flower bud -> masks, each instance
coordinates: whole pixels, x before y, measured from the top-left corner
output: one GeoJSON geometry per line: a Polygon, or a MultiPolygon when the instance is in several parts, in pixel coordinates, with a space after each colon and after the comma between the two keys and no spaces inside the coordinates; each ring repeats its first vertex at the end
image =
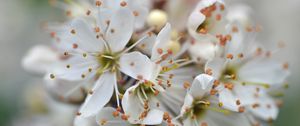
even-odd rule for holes
{"type": "Polygon", "coordinates": [[[161,10],[155,10],[151,11],[147,19],[147,22],[149,26],[157,27],[155,28],[157,29],[161,29],[167,22],[168,18],[166,12],[165,12],[161,10]]]}

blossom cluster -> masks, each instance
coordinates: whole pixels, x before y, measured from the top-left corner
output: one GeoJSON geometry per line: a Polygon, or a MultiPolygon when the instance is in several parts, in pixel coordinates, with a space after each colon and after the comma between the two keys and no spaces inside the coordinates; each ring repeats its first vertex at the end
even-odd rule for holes
{"type": "MultiPolygon", "coordinates": [[[[45,75],[45,85],[50,94],[57,100],[72,104],[79,104],[80,108],[74,117],[74,126],[84,126],[96,123],[101,126],[157,125],[162,126],[256,126],[267,125],[277,118],[278,113],[281,102],[277,94],[283,90],[287,85],[286,79],[289,74],[288,64],[273,58],[277,51],[270,51],[257,41],[255,37],[261,30],[261,26],[255,24],[247,9],[232,9],[221,0],[91,0],[87,1],[73,0],[50,0],[51,4],[65,10],[68,18],[67,22],[48,24],[45,28],[53,40],[52,46],[35,46],[23,60],[23,67],[29,71],[45,75]]],[[[280,43],[279,48],[285,45],[280,43]]]]}

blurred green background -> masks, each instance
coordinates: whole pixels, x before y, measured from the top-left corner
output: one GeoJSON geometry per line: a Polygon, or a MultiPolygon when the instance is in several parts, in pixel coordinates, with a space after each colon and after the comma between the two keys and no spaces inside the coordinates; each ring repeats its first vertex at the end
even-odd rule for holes
{"type": "MultiPolygon", "coordinates": [[[[0,66],[0,126],[12,125],[13,120],[17,119],[20,113],[22,113],[26,108],[24,104],[24,93],[28,88],[32,88],[32,83],[40,82],[39,78],[24,71],[21,66],[21,59],[30,48],[31,47],[36,44],[51,44],[48,35],[43,32],[40,27],[42,22],[49,21],[63,21],[62,15],[63,13],[60,9],[49,6],[48,0],[0,0],[0,66]]],[[[299,40],[300,30],[300,0],[224,0],[229,4],[247,3],[254,11],[255,20],[261,24],[264,28],[262,33],[258,38],[266,45],[273,45],[282,40],[287,43],[287,47],[279,53],[280,58],[289,61],[291,68],[292,74],[289,79],[290,88],[287,91],[284,97],[284,105],[281,111],[278,119],[274,124],[277,126],[300,126],[300,91],[297,91],[300,89],[299,80],[299,58],[300,50],[298,49],[300,46],[299,40]]]]}

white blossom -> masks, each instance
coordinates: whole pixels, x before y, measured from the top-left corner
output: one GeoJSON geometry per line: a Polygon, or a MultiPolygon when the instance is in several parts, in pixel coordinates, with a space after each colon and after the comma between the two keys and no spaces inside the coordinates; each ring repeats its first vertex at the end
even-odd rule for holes
{"type": "Polygon", "coordinates": [[[275,60],[271,57],[272,52],[266,51],[260,46],[256,43],[255,38],[255,32],[249,30],[244,28],[241,25],[235,24],[228,28],[234,31],[231,31],[232,39],[225,46],[224,52],[219,56],[210,61],[207,62],[205,69],[206,69],[206,73],[210,74],[219,80],[219,83],[215,85],[215,89],[218,90],[219,94],[220,102],[224,104],[223,107],[231,110],[243,112],[246,111],[250,111],[261,119],[266,120],[272,120],[276,119],[278,113],[278,109],[275,102],[268,94],[266,90],[271,87],[278,84],[285,83],[286,79],[289,74],[289,72],[286,67],[286,64],[275,60]]]}
{"type": "Polygon", "coordinates": [[[212,87],[215,81],[215,79],[209,75],[201,74],[196,77],[191,86],[185,98],[184,104],[182,107],[180,116],[178,117],[177,118],[179,124],[181,123],[185,126],[215,126],[226,125],[237,126],[241,125],[246,126],[250,126],[250,123],[245,115],[229,111],[229,110],[222,109],[218,103],[218,99],[216,96],[212,95],[211,94],[212,87]]]}
{"type": "Polygon", "coordinates": [[[171,38],[171,28],[168,23],[161,31],[158,35],[152,49],[151,59],[149,59],[145,56],[134,57],[132,56],[126,56],[129,58],[122,58],[119,60],[126,60],[127,63],[130,59],[130,64],[121,64],[120,68],[124,71],[131,71],[128,75],[138,80],[137,84],[129,88],[124,95],[122,102],[123,107],[125,114],[129,116],[128,121],[134,124],[146,124],[150,125],[159,124],[163,121],[163,116],[166,114],[172,117],[174,117],[179,113],[179,109],[184,98],[185,90],[184,83],[190,83],[194,76],[185,76],[186,73],[189,72],[193,73],[193,70],[189,68],[178,68],[184,66],[187,62],[180,63],[180,60],[175,61],[167,60],[169,56],[172,57],[171,49],[170,51],[168,44],[171,38]],[[146,68],[143,66],[147,66],[146,68]]]}
{"type": "MultiPolygon", "coordinates": [[[[124,49],[132,34],[134,25],[134,16],[128,8],[125,6],[118,9],[115,13],[110,13],[113,15],[106,21],[110,21],[105,26],[102,24],[95,24],[99,26],[91,25],[82,18],[75,18],[65,27],[57,32],[57,41],[61,50],[65,50],[64,54],[66,55],[65,66],[59,67],[57,69],[53,69],[47,76],[53,79],[72,81],[76,82],[75,88],[80,88],[81,85],[92,81],[94,84],[93,88],[88,91],[88,95],[84,103],[78,113],[79,116],[88,117],[95,115],[108,102],[115,91],[118,100],[119,91],[118,93],[117,75],[120,72],[119,65],[122,64],[119,60],[124,54],[124,57],[131,47],[124,49]],[[77,83],[78,81],[82,81],[81,83],[77,83]]],[[[139,53],[131,53],[134,55],[139,55],[139,53]]]]}

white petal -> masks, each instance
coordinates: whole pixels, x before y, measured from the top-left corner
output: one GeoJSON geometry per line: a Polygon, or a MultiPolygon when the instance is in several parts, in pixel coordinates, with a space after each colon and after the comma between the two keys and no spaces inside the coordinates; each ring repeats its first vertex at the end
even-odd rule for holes
{"type": "Polygon", "coordinates": [[[42,45],[39,45],[35,46],[31,49],[30,50],[23,59],[22,61],[22,65],[26,70],[39,74],[44,74],[49,70],[50,70],[53,65],[57,62],[59,61],[59,54],[49,47],[42,45]]]}
{"type": "Polygon", "coordinates": [[[71,57],[65,61],[61,62],[63,63],[56,64],[56,65],[53,69],[52,68],[50,72],[52,75],[53,73],[56,78],[71,81],[77,81],[90,79],[95,71],[91,72],[89,72],[89,68],[96,69],[96,68],[98,65],[97,61],[91,56],[89,55],[85,58],[81,56],[75,56],[71,57]],[[86,77],[84,78],[82,78],[83,73],[86,77]],[[67,68],[68,64],[70,68],[67,68]]]}
{"type": "MultiPolygon", "coordinates": [[[[189,118],[189,117],[183,120],[183,125],[186,126],[199,126],[196,122],[195,124],[195,119],[189,118]]],[[[199,121],[197,120],[196,120],[197,122],[199,121]]]]}
{"type": "Polygon", "coordinates": [[[286,79],[289,74],[289,71],[284,69],[282,64],[271,59],[265,58],[257,58],[248,62],[240,68],[239,73],[238,71],[239,79],[242,81],[250,82],[255,83],[276,84],[283,83],[286,79]]]}
{"type": "Polygon", "coordinates": [[[166,89],[164,92],[161,92],[155,97],[160,104],[158,108],[163,111],[168,112],[170,112],[169,113],[171,117],[175,117],[179,115],[182,107],[182,103],[184,103],[186,92],[186,90],[182,87],[175,87],[172,85],[171,87],[167,88],[166,89]]]}
{"type": "Polygon", "coordinates": [[[234,111],[238,111],[239,107],[236,103],[236,102],[238,99],[239,98],[235,98],[237,97],[233,95],[233,92],[228,89],[224,88],[223,90],[219,91],[219,98],[220,104],[221,102],[223,104],[223,108],[228,109],[234,111]]]}
{"type": "Polygon", "coordinates": [[[95,126],[96,124],[95,120],[94,122],[94,117],[85,118],[81,116],[76,116],[74,120],[74,126],[95,126]]]}
{"type": "Polygon", "coordinates": [[[72,20],[68,26],[66,26],[66,27],[62,33],[58,33],[58,36],[60,40],[59,44],[62,49],[66,49],[63,51],[70,51],[83,52],[81,51],[88,52],[98,52],[103,50],[104,48],[104,42],[101,38],[97,39],[96,36],[96,32],[95,34],[94,29],[88,22],[81,18],[77,18],[73,20],[72,20]],[[73,48],[74,43],[75,45],[76,43],[78,47],[77,48],[73,48]],[[74,30],[74,33],[71,32],[74,30]]]}
{"type": "MultiPolygon", "coordinates": [[[[195,39],[200,40],[204,38],[208,38],[213,40],[211,41],[216,41],[215,37],[213,35],[207,34],[199,34],[197,31],[198,27],[206,20],[206,16],[205,15],[201,13],[201,10],[212,5],[217,2],[223,3],[221,2],[223,1],[215,0],[204,0],[200,1],[194,10],[191,14],[188,19],[188,21],[187,25],[188,31],[195,39]]],[[[222,23],[220,22],[216,22],[217,24],[215,25],[219,25],[222,23]]],[[[214,27],[216,28],[223,28],[221,27],[214,27]]],[[[214,29],[213,29],[211,30],[216,30],[214,29]]],[[[214,22],[213,24],[215,24],[214,22]]],[[[220,29],[216,29],[218,30],[220,29]]]]}
{"type": "Polygon", "coordinates": [[[152,36],[147,37],[147,38],[142,40],[140,43],[140,44],[137,45],[142,51],[143,52],[147,54],[147,55],[151,55],[153,46],[154,46],[156,39],[156,35],[154,34],[150,35],[152,36]]]}
{"type": "MultiPolygon", "coordinates": [[[[170,71],[165,73],[167,75],[172,75],[170,74],[176,75],[171,79],[170,80],[172,84],[172,87],[177,87],[182,88],[185,86],[183,85],[185,82],[192,83],[193,81],[195,76],[199,75],[201,72],[202,74],[202,72],[198,70],[198,69],[193,66],[191,67],[183,67],[176,69],[170,71]]],[[[166,77],[164,79],[168,80],[170,78],[166,77]]]]}
{"type": "Polygon", "coordinates": [[[111,19],[112,15],[115,15],[113,14],[117,11],[116,10],[112,10],[108,8],[101,8],[101,10],[100,8],[98,13],[97,11],[97,18],[96,22],[97,20],[97,25],[100,29],[100,33],[104,34],[104,33],[108,26],[107,21],[111,19]]]}
{"type": "Polygon", "coordinates": [[[97,114],[109,100],[110,100],[113,93],[115,83],[117,83],[116,81],[116,77],[115,73],[114,73],[107,72],[103,73],[95,84],[93,90],[92,88],[93,93],[91,94],[89,94],[84,103],[80,109],[81,116],[86,117],[92,116],[97,114]]]}
{"type": "Polygon", "coordinates": [[[268,96],[264,94],[261,94],[263,95],[259,95],[261,96],[256,100],[259,105],[259,107],[254,108],[251,106],[249,106],[250,111],[256,116],[261,119],[268,121],[270,119],[275,120],[277,118],[279,111],[279,110],[274,100],[268,96]]]}
{"type": "Polygon", "coordinates": [[[152,52],[151,59],[155,60],[159,58],[160,55],[157,50],[160,48],[161,49],[165,52],[162,53],[165,53],[168,49],[168,43],[170,42],[171,38],[171,26],[168,22],[162,30],[161,30],[157,36],[156,41],[153,47],[152,52]]]}
{"type": "Polygon", "coordinates": [[[161,124],[163,120],[163,116],[164,112],[157,109],[151,109],[148,113],[147,117],[145,118],[141,124],[155,125],[160,124],[161,124]]]}
{"type": "Polygon", "coordinates": [[[111,17],[111,19],[105,38],[109,45],[112,51],[115,52],[121,51],[126,45],[129,41],[132,35],[134,27],[134,17],[130,10],[127,8],[123,8],[125,7],[118,9],[115,14],[111,17]]]}
{"type": "Polygon", "coordinates": [[[244,86],[241,84],[234,83],[234,87],[233,89],[235,93],[235,94],[239,99],[241,103],[241,105],[253,105],[255,102],[255,93],[257,93],[257,86],[249,86],[251,85],[244,86]]]}
{"type": "MultiPolygon", "coordinates": [[[[102,4],[101,7],[103,5],[104,8],[107,8],[113,10],[119,9],[121,7],[120,4],[122,0],[101,0],[102,4]]],[[[126,1],[128,0],[124,0],[126,1]]]]}
{"type": "Polygon", "coordinates": [[[160,70],[159,66],[157,65],[153,62],[145,55],[139,52],[131,52],[133,53],[128,53],[121,56],[120,61],[120,70],[124,73],[136,79],[139,79],[138,76],[141,76],[143,79],[150,80],[153,78],[157,78],[156,77],[158,73],[155,71],[160,70]]]}
{"type": "Polygon", "coordinates": [[[213,83],[215,79],[212,77],[206,74],[200,74],[202,75],[198,75],[194,80],[190,89],[188,93],[192,95],[193,97],[198,99],[203,98],[204,95],[210,92],[210,90],[212,87],[213,83]]]}
{"type": "Polygon", "coordinates": [[[214,44],[209,41],[203,41],[199,42],[201,41],[196,41],[195,44],[191,45],[188,50],[192,57],[194,61],[198,61],[200,59],[201,61],[199,62],[205,62],[211,60],[216,56],[218,49],[218,47],[214,44]]]}
{"type": "Polygon", "coordinates": [[[137,95],[135,93],[135,89],[140,85],[136,84],[138,85],[135,85],[126,90],[126,91],[123,97],[122,102],[124,113],[127,115],[129,115],[129,117],[128,121],[132,123],[139,123],[140,121],[138,119],[141,112],[143,112],[143,106],[137,95]]]}
{"type": "Polygon", "coordinates": [[[228,8],[228,12],[226,16],[226,19],[230,22],[238,22],[242,24],[243,26],[247,26],[248,25],[252,22],[251,18],[252,10],[253,12],[252,8],[247,5],[243,4],[238,4],[234,5],[229,7],[231,8],[228,8]]]}
{"type": "MultiPolygon", "coordinates": [[[[256,32],[247,32],[244,27],[245,27],[240,24],[236,23],[234,23],[227,26],[227,31],[232,31],[232,27],[234,26],[238,28],[239,32],[237,32],[231,33],[231,41],[228,42],[225,47],[226,51],[225,53],[228,54],[233,54],[234,56],[238,55],[242,53],[245,57],[244,57],[245,59],[250,53],[254,53],[252,51],[255,45],[256,32]]],[[[256,51],[256,48],[255,49],[256,51]]]]}
{"type": "Polygon", "coordinates": [[[246,115],[247,114],[240,113],[230,112],[232,113],[226,114],[225,114],[217,112],[212,111],[208,111],[206,114],[205,118],[207,118],[203,120],[207,120],[209,126],[252,126],[246,115]],[[213,124],[215,125],[212,125],[213,124]]]}
{"type": "Polygon", "coordinates": [[[136,12],[138,12],[138,16],[135,17],[135,28],[140,29],[144,26],[145,22],[146,19],[149,12],[149,8],[145,4],[146,1],[140,0],[128,0],[128,5],[131,11],[136,12]]]}
{"type": "Polygon", "coordinates": [[[191,108],[194,100],[193,96],[191,96],[191,95],[187,93],[185,97],[184,103],[181,109],[180,115],[183,116],[185,114],[186,110],[186,108],[191,108]]]}
{"type": "Polygon", "coordinates": [[[195,36],[199,36],[199,33],[198,35],[197,30],[199,26],[200,25],[204,22],[206,18],[199,10],[202,10],[197,8],[196,8],[191,14],[188,19],[187,27],[190,34],[195,37],[195,36]]]}
{"type": "Polygon", "coordinates": [[[69,100],[70,100],[71,103],[76,102],[74,103],[79,103],[83,101],[85,97],[85,93],[80,89],[80,85],[84,85],[82,84],[86,82],[79,82],[69,81],[58,79],[50,79],[49,76],[45,76],[45,84],[47,89],[50,93],[58,98],[60,98],[62,95],[64,99],[69,100]]]}
{"type": "Polygon", "coordinates": [[[205,66],[205,70],[211,69],[212,71],[212,76],[215,78],[220,78],[220,77],[225,66],[226,66],[225,59],[221,58],[215,58],[212,60],[207,62],[205,66]]]}
{"type": "Polygon", "coordinates": [[[126,121],[121,119],[120,115],[116,117],[113,116],[113,112],[117,111],[116,110],[116,109],[110,107],[106,107],[104,108],[97,114],[96,118],[96,122],[97,122],[99,126],[132,126],[132,124],[130,124],[130,123],[126,121]],[[102,123],[104,124],[101,124],[102,123]]]}

